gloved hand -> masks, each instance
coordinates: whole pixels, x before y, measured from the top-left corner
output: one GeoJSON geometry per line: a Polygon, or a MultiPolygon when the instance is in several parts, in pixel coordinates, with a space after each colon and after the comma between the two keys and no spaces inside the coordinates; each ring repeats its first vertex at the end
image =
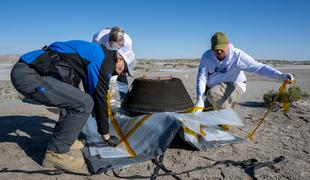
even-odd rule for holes
{"type": "Polygon", "coordinates": [[[290,73],[284,73],[286,74],[282,74],[282,79],[285,81],[294,81],[295,80],[293,75],[290,73]]]}
{"type": "Polygon", "coordinates": [[[194,107],[198,109],[196,110],[194,111],[196,112],[202,112],[202,111],[204,107],[204,99],[202,96],[200,99],[199,97],[194,107]]]}
{"type": "Polygon", "coordinates": [[[102,135],[102,137],[103,141],[111,147],[115,147],[120,143],[119,139],[115,136],[112,136],[108,135],[109,137],[110,138],[106,139],[105,135],[102,135]]]}

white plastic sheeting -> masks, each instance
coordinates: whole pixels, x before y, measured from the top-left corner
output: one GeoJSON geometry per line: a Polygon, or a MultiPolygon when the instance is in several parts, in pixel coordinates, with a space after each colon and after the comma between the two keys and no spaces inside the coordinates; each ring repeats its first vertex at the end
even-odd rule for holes
{"type": "MultiPolygon", "coordinates": [[[[128,87],[123,83],[117,82],[114,76],[110,82],[109,99],[110,114],[109,112],[110,133],[120,139],[121,143],[116,147],[109,147],[105,145],[97,131],[97,125],[95,119],[90,116],[83,130],[88,146],[88,156],[93,157],[101,157],[97,160],[90,160],[95,173],[99,169],[104,169],[112,159],[118,159],[140,157],[144,160],[150,159],[155,157],[144,157],[147,156],[156,156],[157,152],[163,153],[169,145],[175,134],[178,130],[182,138],[197,149],[202,149],[214,147],[232,143],[237,143],[243,140],[228,133],[222,130],[218,125],[227,125],[240,127],[244,125],[242,121],[235,112],[231,109],[216,110],[212,111],[195,113],[181,113],[171,112],[147,114],[134,117],[129,116],[120,108],[121,104],[121,94],[127,92],[128,87]],[[104,159],[110,160],[106,163],[104,159]]],[[[123,167],[120,164],[116,165],[109,165],[110,169],[123,167]]]]}
{"type": "MultiPolygon", "coordinates": [[[[87,123],[84,128],[83,131],[86,136],[88,145],[90,143],[89,150],[91,156],[100,155],[101,158],[107,158],[130,157],[135,156],[142,153],[147,150],[153,145],[154,141],[158,141],[158,140],[163,133],[167,131],[167,130],[177,119],[170,113],[167,112],[163,113],[159,113],[148,115],[143,115],[132,118],[129,118],[129,116],[121,115],[116,115],[115,118],[121,122],[126,122],[124,124],[120,124],[122,132],[122,137],[114,131],[110,132],[121,140],[121,143],[116,147],[110,147],[106,146],[100,147],[100,143],[103,142],[100,135],[97,131],[97,127],[95,119],[91,117],[88,119],[87,123]],[[124,121],[124,119],[130,120],[128,121],[124,121]]],[[[113,126],[111,123],[110,126],[113,130],[113,126]]]]}

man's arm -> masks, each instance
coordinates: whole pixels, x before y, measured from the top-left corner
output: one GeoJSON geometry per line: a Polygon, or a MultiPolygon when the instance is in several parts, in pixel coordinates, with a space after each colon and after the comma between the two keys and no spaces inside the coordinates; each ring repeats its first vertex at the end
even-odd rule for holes
{"type": "Polygon", "coordinates": [[[197,103],[196,106],[203,107],[204,107],[204,96],[206,88],[208,72],[207,74],[207,60],[205,56],[204,55],[201,57],[200,64],[198,70],[196,86],[197,99],[197,103]]]}
{"type": "Polygon", "coordinates": [[[286,80],[284,76],[286,75],[282,73],[274,68],[270,66],[256,61],[250,56],[244,52],[240,50],[240,58],[238,64],[241,70],[247,71],[248,72],[255,73],[259,75],[268,77],[274,79],[282,80],[286,80]]]}
{"type": "Polygon", "coordinates": [[[103,135],[109,133],[108,112],[107,98],[109,86],[110,77],[111,77],[113,72],[115,69],[114,56],[115,58],[115,51],[111,51],[107,50],[104,46],[105,58],[99,70],[99,72],[89,73],[93,75],[94,76],[89,78],[89,79],[92,83],[90,84],[94,84],[95,89],[93,92],[92,97],[94,101],[94,104],[93,113],[97,122],[98,129],[98,133],[103,135]],[[97,78],[97,82],[95,82],[96,80],[97,78]]]}
{"type": "Polygon", "coordinates": [[[98,133],[102,135],[110,133],[109,132],[108,113],[107,97],[107,93],[109,88],[109,78],[103,75],[99,75],[98,84],[94,93],[92,96],[92,97],[94,101],[94,105],[93,112],[97,123],[98,129],[98,133]]]}

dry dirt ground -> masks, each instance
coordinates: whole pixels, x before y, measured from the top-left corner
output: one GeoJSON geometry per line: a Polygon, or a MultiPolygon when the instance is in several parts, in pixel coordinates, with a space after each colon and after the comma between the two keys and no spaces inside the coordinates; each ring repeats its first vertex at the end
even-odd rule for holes
{"type": "MultiPolygon", "coordinates": [[[[285,160],[275,165],[262,167],[255,170],[255,177],[259,179],[310,179],[310,122],[310,100],[306,99],[292,104],[289,113],[283,115],[282,111],[272,112],[268,115],[267,120],[257,132],[253,142],[245,138],[258,122],[265,110],[262,98],[264,93],[272,89],[278,89],[280,82],[248,74],[247,92],[239,101],[235,109],[245,123],[245,127],[231,129],[232,134],[246,139],[245,143],[231,145],[199,151],[177,141],[173,142],[165,154],[164,164],[183,179],[250,179],[251,169],[245,169],[232,162],[237,162],[255,159],[259,162],[271,161],[277,157],[283,156],[285,160]],[[217,161],[232,160],[230,165],[220,164],[212,166],[217,161]]],[[[40,166],[46,145],[58,116],[53,109],[40,105],[31,104],[15,91],[9,80],[9,73],[14,60],[0,61],[0,179],[118,179],[149,179],[155,166],[151,161],[142,163],[117,171],[119,177],[115,177],[111,171],[104,174],[88,176],[82,176],[63,173],[59,175],[44,174],[46,169],[40,166]]],[[[130,83],[135,78],[144,75],[151,77],[163,77],[172,75],[181,79],[190,95],[195,103],[195,89],[197,70],[197,63],[191,61],[185,62],[141,61],[138,65],[136,75],[129,79],[130,83]]],[[[284,72],[292,72],[296,78],[296,85],[306,91],[310,92],[310,65],[279,65],[275,67],[284,72]]],[[[174,179],[170,176],[164,175],[162,170],[158,179],[174,179]]]]}

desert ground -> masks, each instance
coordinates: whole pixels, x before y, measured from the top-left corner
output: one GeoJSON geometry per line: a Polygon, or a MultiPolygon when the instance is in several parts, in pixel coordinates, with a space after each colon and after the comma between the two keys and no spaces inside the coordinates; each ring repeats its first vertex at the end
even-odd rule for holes
{"type": "MultiPolygon", "coordinates": [[[[236,162],[255,159],[259,162],[267,162],[281,156],[285,157],[284,161],[271,166],[266,166],[255,170],[255,178],[260,179],[310,179],[310,99],[306,99],[292,103],[289,113],[285,114],[280,110],[271,112],[267,117],[265,122],[256,132],[254,142],[245,137],[256,125],[266,109],[263,102],[263,94],[272,89],[277,90],[281,82],[251,74],[247,74],[247,91],[234,108],[246,125],[241,128],[232,128],[231,133],[245,139],[244,143],[230,145],[198,151],[186,144],[178,144],[174,141],[165,154],[164,165],[183,179],[251,179],[249,172],[236,165],[214,164],[219,161],[231,160],[236,162]]],[[[66,173],[58,174],[44,174],[46,169],[40,165],[48,141],[58,116],[54,108],[49,108],[45,106],[30,103],[14,90],[9,78],[10,70],[18,57],[0,57],[0,179],[48,179],[145,179],[149,179],[155,166],[151,161],[141,163],[116,171],[119,177],[110,172],[97,175],[75,175],[66,173]]],[[[189,94],[195,103],[196,89],[195,91],[198,62],[189,60],[179,61],[141,61],[137,64],[135,76],[129,79],[130,83],[135,78],[144,75],[148,77],[162,77],[173,76],[182,80],[189,94]]],[[[294,73],[296,80],[295,85],[310,93],[310,65],[294,64],[270,64],[280,71],[294,73]]],[[[158,179],[174,179],[170,176],[166,175],[161,171],[158,179]]]]}

